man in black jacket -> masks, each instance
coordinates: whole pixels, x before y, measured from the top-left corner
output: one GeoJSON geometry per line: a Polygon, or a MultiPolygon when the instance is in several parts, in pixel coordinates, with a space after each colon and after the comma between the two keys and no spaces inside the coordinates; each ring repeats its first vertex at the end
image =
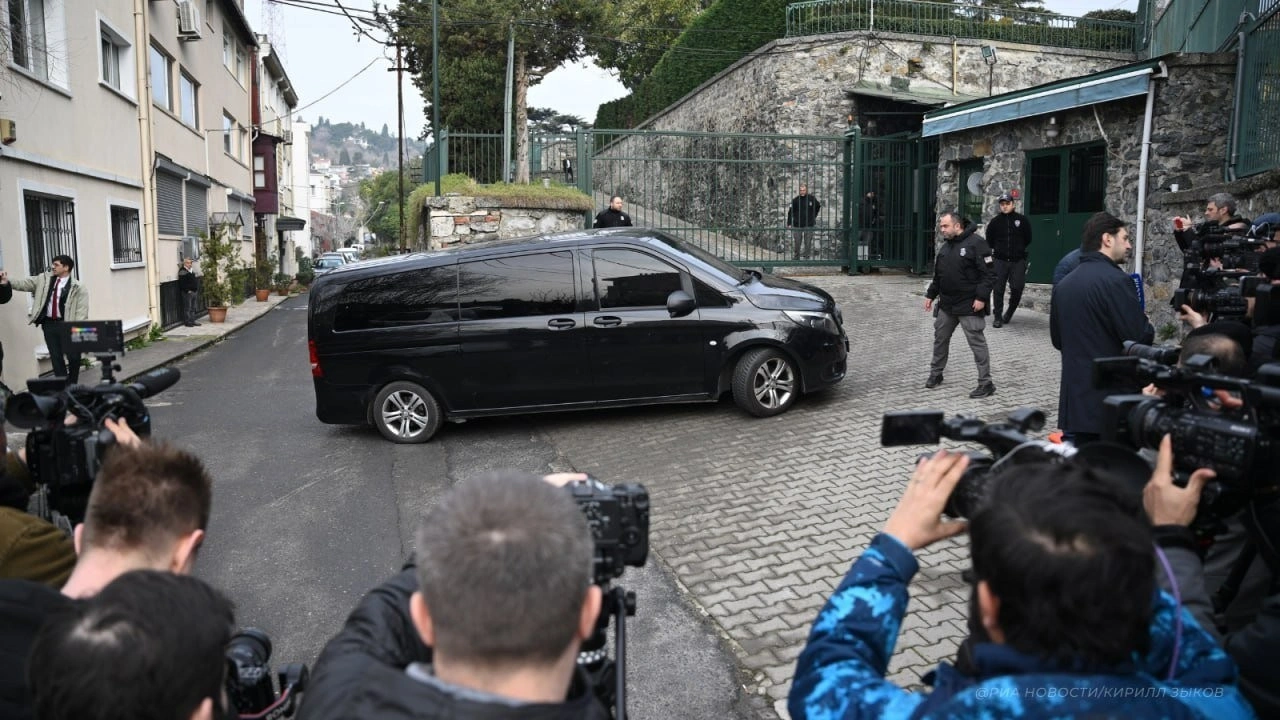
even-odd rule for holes
{"type": "Polygon", "coordinates": [[[300,720],[336,720],[340,718],[420,718],[601,719],[609,717],[576,662],[580,643],[592,634],[602,601],[600,588],[592,583],[593,541],[584,516],[567,493],[528,473],[506,472],[485,475],[456,486],[424,517],[417,541],[418,568],[405,570],[366,596],[320,655],[300,711],[300,720]]]}
{"type": "Polygon", "coordinates": [[[193,260],[184,256],[182,265],[178,273],[178,287],[183,299],[184,326],[191,327],[202,325],[196,319],[199,287],[196,274],[192,271],[193,260]]]}
{"type": "Polygon", "coordinates": [[[813,230],[822,204],[813,196],[808,194],[808,186],[802,183],[799,187],[798,195],[793,198],[787,213],[786,224],[792,230],[794,259],[810,258],[813,248],[813,230]]]}
{"type": "Polygon", "coordinates": [[[949,354],[950,341],[958,324],[962,328],[974,356],[978,372],[978,387],[969,394],[972,399],[993,395],[996,390],[991,378],[989,354],[984,334],[985,318],[993,280],[991,252],[985,240],[975,233],[975,225],[966,222],[955,212],[945,212],[939,218],[939,230],[945,241],[935,258],[934,278],[926,292],[925,310],[934,312],[934,343],[930,374],[925,385],[928,389],[937,387],[942,381],[949,354]]]}
{"type": "Polygon", "coordinates": [[[621,197],[616,195],[611,198],[609,207],[597,214],[593,228],[630,227],[633,225],[631,218],[627,214],[622,211],[623,201],[621,197]]]}
{"type": "Polygon", "coordinates": [[[1122,355],[1124,341],[1151,343],[1155,333],[1139,302],[1133,281],[1120,266],[1131,250],[1126,223],[1104,211],[1089,218],[1084,228],[1080,265],[1053,288],[1050,317],[1051,341],[1061,354],[1061,377],[1058,421],[1068,440],[1080,445],[1098,440],[1102,427],[1103,399],[1112,392],[1093,388],[1092,368],[1094,359],[1122,355]]]}
{"type": "Polygon", "coordinates": [[[986,239],[991,248],[994,259],[995,281],[993,292],[993,327],[999,328],[1010,321],[1019,304],[1025,285],[1025,276],[1027,268],[1027,249],[1032,241],[1031,227],[1027,218],[1014,210],[1014,199],[1011,194],[1005,193],[998,198],[1000,212],[989,223],[986,229],[986,239]],[[1009,303],[1007,313],[1003,309],[1006,282],[1010,287],[1009,303]]]}

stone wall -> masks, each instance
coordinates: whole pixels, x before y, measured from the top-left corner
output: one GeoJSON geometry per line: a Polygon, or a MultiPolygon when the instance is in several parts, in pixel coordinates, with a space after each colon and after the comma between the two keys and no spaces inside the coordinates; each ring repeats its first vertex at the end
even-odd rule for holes
{"type": "MultiPolygon", "coordinates": [[[[1168,302],[1181,277],[1182,258],[1172,235],[1173,215],[1200,216],[1208,196],[1219,191],[1232,192],[1242,199],[1241,212],[1247,216],[1275,206],[1280,194],[1275,185],[1255,180],[1230,186],[1222,184],[1232,100],[1235,56],[1231,55],[1189,55],[1166,58],[1169,78],[1154,80],[1156,87],[1150,157],[1148,163],[1147,208],[1144,231],[1143,275],[1147,286],[1147,307],[1157,327],[1175,320],[1168,302]]],[[[1044,138],[1045,117],[1040,116],[943,136],[939,166],[938,212],[956,207],[959,197],[957,163],[976,158],[983,159],[983,225],[998,212],[995,199],[1001,191],[1017,189],[1025,196],[1026,152],[1105,140],[1107,147],[1107,210],[1131,223],[1131,232],[1136,232],[1139,174],[1145,95],[1057,114],[1060,133],[1056,139],[1044,138]]],[[[1031,304],[1046,306],[1047,290],[1030,293],[1031,304]]]]}
{"type": "MultiPolygon", "coordinates": [[[[469,197],[450,194],[443,197],[430,197],[424,202],[423,226],[416,229],[420,245],[425,238],[427,250],[436,250],[493,240],[580,230],[584,228],[584,211],[579,207],[529,207],[525,204],[513,204],[509,199],[486,197],[469,197]]],[[[551,203],[553,205],[573,205],[574,203],[551,203]]],[[[582,204],[589,204],[585,197],[582,204]]]]}

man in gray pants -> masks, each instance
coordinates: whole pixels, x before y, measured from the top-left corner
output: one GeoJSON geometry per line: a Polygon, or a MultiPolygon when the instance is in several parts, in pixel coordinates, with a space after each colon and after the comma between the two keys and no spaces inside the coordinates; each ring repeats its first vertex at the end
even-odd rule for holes
{"type": "Polygon", "coordinates": [[[986,314],[994,278],[992,253],[985,240],[975,233],[976,226],[967,222],[955,212],[945,212],[939,218],[939,231],[945,241],[937,253],[933,280],[926,293],[925,309],[934,313],[934,343],[930,374],[925,386],[932,389],[941,384],[949,353],[950,340],[958,324],[962,328],[974,356],[978,372],[978,386],[970,394],[970,398],[983,398],[994,394],[995,387],[991,379],[989,356],[984,334],[986,314]]]}

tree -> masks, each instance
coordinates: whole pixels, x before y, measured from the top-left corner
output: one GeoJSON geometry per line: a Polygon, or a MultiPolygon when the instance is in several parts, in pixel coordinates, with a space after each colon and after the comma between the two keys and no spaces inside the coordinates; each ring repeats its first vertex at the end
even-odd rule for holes
{"type": "MultiPolygon", "coordinates": [[[[467,61],[451,63],[455,71],[480,72],[491,82],[498,67],[505,73],[505,46],[510,33],[515,41],[514,76],[514,122],[516,146],[516,182],[527,183],[529,179],[529,157],[527,95],[529,86],[563,64],[583,58],[585,51],[583,36],[597,31],[605,4],[594,0],[440,0],[440,11],[449,40],[441,43],[442,56],[449,45],[470,44],[480,51],[456,56],[467,61]]],[[[429,95],[431,44],[431,0],[401,0],[399,35],[410,48],[408,63],[418,76],[417,83],[429,95]]],[[[447,77],[447,70],[442,60],[440,74],[442,89],[447,77]]],[[[486,85],[470,85],[465,89],[472,91],[486,85]]],[[[500,99],[502,85],[495,82],[500,99]]],[[[500,126],[502,114],[500,110],[497,116],[500,126]]]]}
{"type": "Polygon", "coordinates": [[[600,31],[586,41],[588,52],[594,55],[598,66],[617,72],[619,81],[630,91],[634,91],[675,41],[704,7],[702,0],[618,0],[605,4],[600,31]]]}
{"type": "MultiPolygon", "coordinates": [[[[399,189],[398,173],[394,171],[381,172],[375,177],[361,181],[359,189],[360,198],[364,209],[359,219],[364,221],[365,226],[379,238],[380,242],[398,246],[400,242],[400,224],[401,210],[398,193],[399,189]],[[386,203],[380,207],[379,203],[386,203]]],[[[405,177],[406,200],[413,189],[420,183],[407,171],[405,177]]]]}
{"type": "Polygon", "coordinates": [[[352,164],[359,165],[364,164],[364,155],[362,151],[355,151],[352,157],[352,164]]]}
{"type": "Polygon", "coordinates": [[[1137,22],[1137,16],[1135,12],[1121,9],[1101,9],[1087,12],[1082,17],[1086,18],[1111,21],[1124,22],[1137,22]]]}
{"type": "Polygon", "coordinates": [[[385,138],[389,137],[389,128],[387,123],[384,123],[381,130],[381,137],[385,138]]]}
{"type": "Polygon", "coordinates": [[[339,157],[339,165],[346,166],[351,165],[351,158],[349,154],[347,149],[345,147],[341,149],[339,157]]]}

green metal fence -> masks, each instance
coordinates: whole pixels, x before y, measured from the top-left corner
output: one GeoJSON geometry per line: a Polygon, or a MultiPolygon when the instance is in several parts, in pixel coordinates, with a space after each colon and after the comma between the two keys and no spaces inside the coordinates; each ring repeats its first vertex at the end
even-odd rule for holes
{"type": "MultiPolygon", "coordinates": [[[[503,135],[499,133],[480,133],[443,130],[441,136],[444,175],[458,173],[467,175],[483,185],[503,181],[504,158],[503,135]]],[[[550,179],[567,184],[573,184],[579,162],[576,136],[571,134],[529,133],[530,180],[550,179]],[[570,169],[566,171],[564,160],[569,160],[570,169]]],[[[433,182],[437,165],[436,150],[434,146],[428,149],[423,164],[423,182],[433,182]]]]}
{"type": "Polygon", "coordinates": [[[1242,90],[1238,105],[1237,130],[1230,164],[1237,178],[1280,168],[1280,117],[1275,110],[1280,107],[1280,8],[1273,0],[1269,15],[1262,18],[1246,32],[1243,51],[1242,76],[1239,86],[1242,90]]]}
{"type": "Polygon", "coordinates": [[[1241,18],[1245,12],[1257,17],[1261,5],[1275,5],[1271,0],[1172,0],[1154,24],[1148,49],[1148,57],[1156,57],[1171,53],[1210,53],[1219,51],[1232,42],[1241,18]]]}
{"type": "Polygon", "coordinates": [[[912,0],[808,0],[787,5],[786,11],[786,35],[790,37],[852,31],[879,31],[1012,42],[1046,46],[1120,52],[1136,52],[1141,38],[1141,24],[1135,23],[1063,16],[1012,9],[912,0]]]}
{"type": "Polygon", "coordinates": [[[851,207],[848,212],[857,228],[857,245],[854,267],[902,267],[921,273],[932,260],[934,251],[935,200],[939,146],[937,137],[923,140],[913,135],[882,138],[866,138],[853,133],[850,137],[852,154],[849,165],[851,207]],[[874,193],[874,206],[868,198],[868,193],[874,193]]]}

